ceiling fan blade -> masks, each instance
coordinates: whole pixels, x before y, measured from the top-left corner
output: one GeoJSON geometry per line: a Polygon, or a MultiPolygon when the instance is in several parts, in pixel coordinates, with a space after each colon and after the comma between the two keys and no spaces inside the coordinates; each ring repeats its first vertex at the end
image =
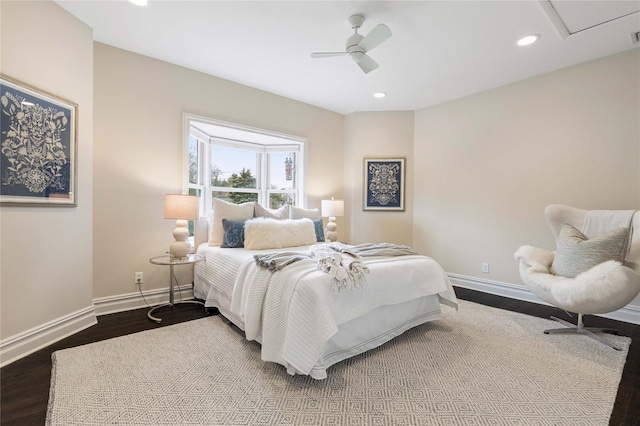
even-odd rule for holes
{"type": "Polygon", "coordinates": [[[342,56],[346,55],[346,52],[313,52],[315,53],[311,53],[311,58],[322,58],[327,57],[342,56]]]}
{"type": "Polygon", "coordinates": [[[358,45],[363,48],[365,52],[369,51],[377,46],[391,37],[392,34],[390,30],[385,24],[379,24],[371,30],[358,45]]]}
{"type": "Polygon", "coordinates": [[[361,68],[363,72],[368,73],[374,70],[379,67],[378,63],[377,63],[370,57],[365,54],[357,63],[360,68],[361,68]]]}

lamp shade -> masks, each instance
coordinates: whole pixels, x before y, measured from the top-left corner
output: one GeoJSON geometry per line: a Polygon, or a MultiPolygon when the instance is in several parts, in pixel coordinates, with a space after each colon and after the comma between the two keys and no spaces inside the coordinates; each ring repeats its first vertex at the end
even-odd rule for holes
{"type": "Polygon", "coordinates": [[[330,200],[322,200],[321,203],[322,217],[340,217],[344,215],[344,200],[334,200],[333,198],[330,200]]]}
{"type": "Polygon", "coordinates": [[[165,219],[186,220],[197,220],[199,217],[199,197],[191,195],[173,194],[165,195],[165,204],[164,217],[165,219]]]}

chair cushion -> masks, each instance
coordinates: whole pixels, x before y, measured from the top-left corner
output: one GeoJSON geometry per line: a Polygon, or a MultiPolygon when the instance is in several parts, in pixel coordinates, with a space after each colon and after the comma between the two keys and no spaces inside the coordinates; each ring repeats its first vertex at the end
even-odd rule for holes
{"type": "Polygon", "coordinates": [[[609,260],[622,261],[626,244],[628,228],[618,228],[606,235],[590,239],[577,229],[568,223],[564,223],[561,228],[557,240],[557,247],[556,254],[551,267],[551,272],[556,275],[573,278],[599,264],[609,260]]]}

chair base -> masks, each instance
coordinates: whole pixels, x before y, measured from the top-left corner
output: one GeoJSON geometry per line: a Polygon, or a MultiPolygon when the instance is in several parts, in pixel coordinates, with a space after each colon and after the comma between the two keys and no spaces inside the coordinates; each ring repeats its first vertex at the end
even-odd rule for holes
{"type": "Polygon", "coordinates": [[[551,329],[543,331],[546,334],[581,334],[589,337],[611,347],[620,352],[622,349],[613,343],[594,333],[608,333],[617,334],[617,330],[609,328],[584,327],[582,319],[583,314],[578,314],[578,324],[576,325],[553,316],[549,318],[566,326],[565,328],[551,329]]]}

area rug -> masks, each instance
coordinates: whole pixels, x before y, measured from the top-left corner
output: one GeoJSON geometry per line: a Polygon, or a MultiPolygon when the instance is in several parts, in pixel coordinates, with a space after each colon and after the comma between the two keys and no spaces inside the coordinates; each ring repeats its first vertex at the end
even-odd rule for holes
{"type": "Polygon", "coordinates": [[[216,316],[59,351],[54,353],[47,421],[51,425],[432,425],[608,425],[630,341],[627,337],[608,336],[624,349],[621,353],[584,336],[544,335],[543,329],[557,327],[554,322],[460,300],[459,311],[444,306],[443,319],[419,326],[377,349],[330,367],[327,380],[317,381],[305,376],[289,376],[282,366],[261,361],[259,344],[245,340],[237,329],[216,316]]]}

